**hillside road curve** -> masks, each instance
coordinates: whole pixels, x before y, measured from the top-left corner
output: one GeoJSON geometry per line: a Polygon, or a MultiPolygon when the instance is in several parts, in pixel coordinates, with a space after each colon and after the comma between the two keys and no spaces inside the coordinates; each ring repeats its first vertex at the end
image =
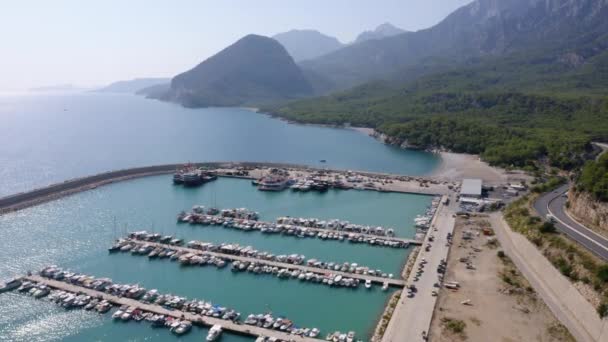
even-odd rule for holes
{"type": "Polygon", "coordinates": [[[565,206],[567,198],[564,194],[569,190],[569,185],[565,184],[554,190],[543,194],[534,202],[534,208],[543,219],[547,219],[547,214],[552,214],[556,221],[555,225],[557,229],[579,243],[587,249],[597,255],[604,260],[608,262],[608,240],[571,218],[565,211],[565,206]]]}

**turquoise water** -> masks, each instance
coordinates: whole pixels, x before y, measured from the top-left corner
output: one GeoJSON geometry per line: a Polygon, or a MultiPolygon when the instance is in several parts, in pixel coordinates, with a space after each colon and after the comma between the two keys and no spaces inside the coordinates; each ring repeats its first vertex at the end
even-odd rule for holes
{"type": "Polygon", "coordinates": [[[439,160],[435,155],[418,151],[404,150],[383,145],[363,134],[350,130],[294,125],[246,110],[231,108],[188,109],[175,105],[129,95],[85,93],[66,95],[0,96],[0,197],[76,177],[123,168],[172,163],[215,161],[252,161],[287,162],[345,169],[378,171],[414,175],[428,174],[437,167],[439,160]],[[328,164],[319,164],[320,159],[326,159],[328,164]]]}
{"type": "MultiPolygon", "coordinates": [[[[288,316],[301,326],[318,327],[325,333],[335,330],[355,330],[360,338],[369,335],[390,293],[376,287],[372,290],[330,289],[324,286],[243,273],[233,274],[228,268],[221,270],[211,267],[182,268],[176,263],[122,254],[108,255],[107,250],[113,238],[127,231],[147,229],[191,239],[221,242],[237,242],[277,253],[290,252],[330,261],[351,261],[397,273],[410,250],[382,248],[329,241],[272,236],[209,227],[178,225],[175,219],[177,212],[197,204],[225,207],[246,207],[259,211],[264,220],[284,215],[345,219],[355,223],[394,226],[400,236],[413,236],[412,219],[430,204],[431,197],[426,196],[358,191],[330,191],[326,194],[285,192],[279,193],[258,192],[247,180],[221,179],[198,189],[186,189],[171,185],[171,176],[155,176],[110,185],[0,217],[0,240],[4,242],[0,254],[0,279],[55,264],[93,275],[111,277],[115,282],[136,283],[162,291],[207,300],[237,309],[244,315],[269,311],[288,316]]],[[[179,340],[167,331],[151,329],[147,324],[113,322],[109,317],[78,311],[66,311],[53,305],[15,294],[0,295],[0,341],[44,341],[57,340],[80,341],[109,340],[166,341],[179,340]]],[[[204,329],[196,329],[181,341],[201,341],[204,337],[204,329]]],[[[222,341],[250,340],[242,337],[225,334],[222,341]]]]}

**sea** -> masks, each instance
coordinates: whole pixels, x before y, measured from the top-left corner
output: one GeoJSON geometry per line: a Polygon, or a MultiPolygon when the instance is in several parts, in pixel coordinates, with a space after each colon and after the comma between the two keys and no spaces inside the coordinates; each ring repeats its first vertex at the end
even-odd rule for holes
{"type": "MultiPolygon", "coordinates": [[[[260,192],[246,180],[220,178],[199,188],[185,188],[173,185],[170,176],[153,176],[108,185],[12,213],[0,216],[0,280],[53,264],[79,272],[112,279],[119,283],[139,284],[149,289],[208,301],[238,310],[244,318],[249,314],[269,312],[292,319],[299,326],[320,328],[323,336],[336,330],[356,332],[358,340],[368,340],[393,290],[332,288],[291,279],[282,281],[272,276],[230,272],[229,267],[219,270],[214,267],[180,267],[178,263],[127,254],[109,254],[107,250],[114,239],[134,230],[144,230],[177,236],[186,240],[200,240],[218,243],[236,243],[279,254],[299,254],[325,261],[358,263],[398,276],[410,250],[357,245],[345,242],[266,235],[207,226],[194,226],[176,223],[176,214],[197,205],[231,208],[245,207],[259,212],[262,220],[273,220],[280,216],[310,217],[347,220],[353,223],[395,228],[398,237],[414,237],[414,216],[424,213],[432,200],[430,196],[350,190],[331,190],[324,194],[285,191],[278,193],[260,192]]],[[[191,161],[262,161],[285,162],[338,168],[421,175],[432,172],[440,161],[435,155],[385,146],[372,138],[353,130],[294,125],[243,109],[233,108],[188,109],[135,96],[86,93],[65,95],[0,96],[0,197],[76,177],[127,167],[191,161]]],[[[0,341],[202,341],[207,329],[197,328],[183,337],[174,336],[166,329],[154,329],[144,322],[115,322],[110,317],[80,310],[65,310],[52,303],[16,293],[0,294],[0,341]]],[[[221,341],[253,341],[245,337],[224,333],[221,341]]]]}

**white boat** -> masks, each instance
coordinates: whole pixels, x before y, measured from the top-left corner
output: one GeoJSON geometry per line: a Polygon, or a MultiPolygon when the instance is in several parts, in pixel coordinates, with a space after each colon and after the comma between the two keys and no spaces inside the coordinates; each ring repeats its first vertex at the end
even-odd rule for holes
{"type": "Polygon", "coordinates": [[[18,288],[22,285],[22,281],[20,279],[16,278],[9,281],[0,286],[0,293],[6,292],[18,288]]]}
{"type": "Polygon", "coordinates": [[[384,291],[388,290],[389,285],[388,282],[385,282],[382,287],[383,292],[384,291]]]}
{"type": "Polygon", "coordinates": [[[217,325],[213,325],[211,329],[210,329],[206,338],[206,341],[214,341],[220,336],[222,332],[222,328],[220,325],[216,324],[217,325]]]}
{"type": "Polygon", "coordinates": [[[369,289],[373,286],[372,285],[371,279],[370,281],[369,279],[365,281],[365,288],[369,289]]]}
{"type": "Polygon", "coordinates": [[[117,310],[112,316],[113,319],[120,319],[121,317],[124,313],[122,310],[117,310]]]}

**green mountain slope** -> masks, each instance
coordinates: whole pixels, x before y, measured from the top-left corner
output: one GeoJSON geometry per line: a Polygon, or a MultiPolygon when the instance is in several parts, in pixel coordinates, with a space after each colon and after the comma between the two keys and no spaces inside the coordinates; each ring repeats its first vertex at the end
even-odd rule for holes
{"type": "Polygon", "coordinates": [[[190,107],[221,106],[237,106],[263,102],[297,98],[312,95],[312,89],[310,84],[283,46],[273,39],[255,35],[248,35],[200,64],[194,68],[177,76],[172,79],[170,90],[161,97],[161,99],[177,102],[190,107]]]}

